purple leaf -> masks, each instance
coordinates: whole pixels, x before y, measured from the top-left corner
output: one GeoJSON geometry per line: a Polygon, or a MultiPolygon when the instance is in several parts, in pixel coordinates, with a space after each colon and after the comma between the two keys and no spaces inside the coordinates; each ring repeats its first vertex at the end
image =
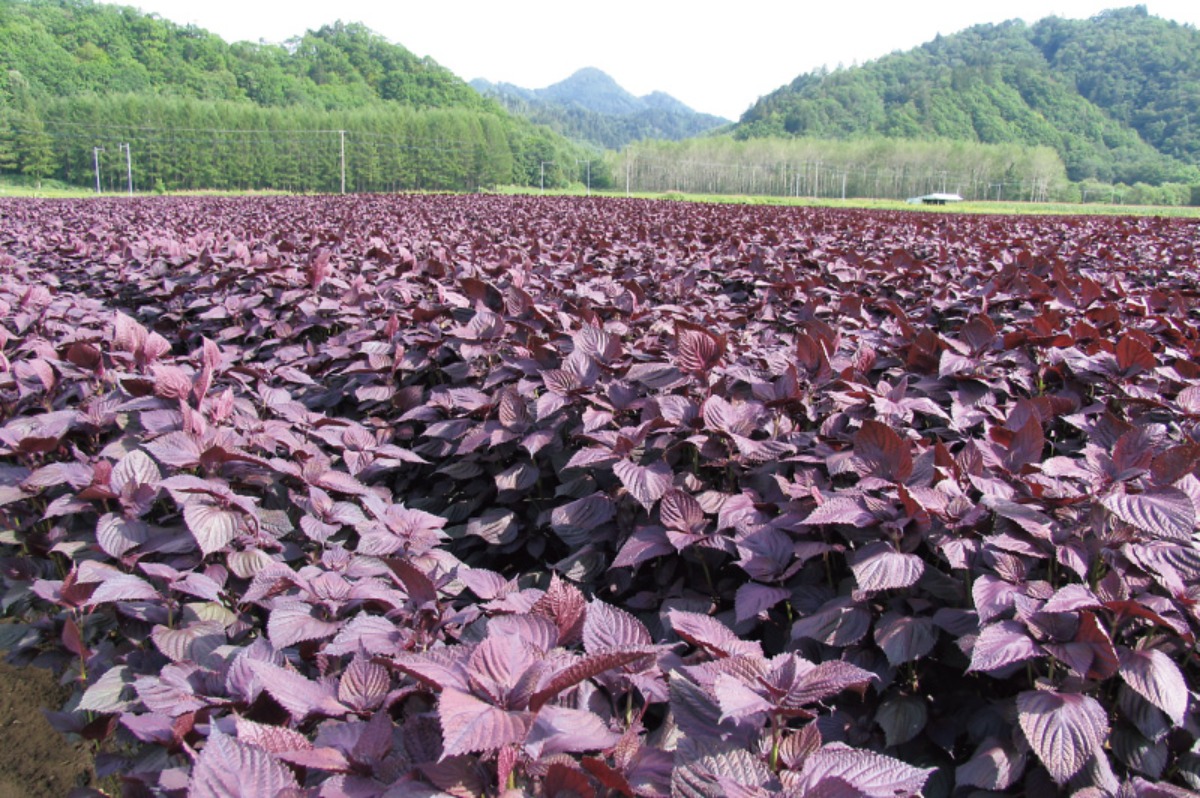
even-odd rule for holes
{"type": "Polygon", "coordinates": [[[854,437],[854,457],[864,465],[866,475],[876,476],[894,482],[904,482],[912,473],[914,467],[910,442],[902,438],[888,425],[868,419],[854,437]]]}
{"type": "Polygon", "coordinates": [[[438,704],[438,715],[443,731],[443,758],[463,754],[492,751],[510,744],[523,742],[528,734],[533,718],[532,714],[524,711],[508,711],[489,705],[471,695],[452,688],[447,688],[441,692],[438,704]]]}
{"type": "Polygon", "coordinates": [[[466,668],[468,652],[456,649],[434,649],[418,653],[403,652],[392,657],[390,664],[396,669],[437,690],[452,688],[464,692],[470,690],[466,668]]]}
{"type": "Polygon", "coordinates": [[[1156,487],[1137,494],[1127,494],[1121,486],[1101,498],[1102,504],[1118,518],[1142,531],[1159,538],[1190,543],[1196,522],[1196,508],[1186,493],[1174,487],[1156,487]]]}
{"type": "Polygon", "coordinates": [[[128,574],[117,574],[104,579],[86,601],[82,602],[81,606],[93,606],[98,604],[111,602],[144,600],[148,601],[161,600],[162,596],[153,586],[136,576],[128,574]]]}
{"type": "Polygon", "coordinates": [[[178,663],[188,661],[201,662],[216,649],[227,642],[224,626],[219,621],[202,621],[188,626],[182,629],[173,629],[163,626],[156,626],[151,633],[151,637],[157,648],[173,662],[178,663]]]}
{"type": "Polygon", "coordinates": [[[133,487],[140,485],[156,486],[162,478],[160,471],[151,458],[140,450],[134,450],[121,459],[113,469],[111,477],[111,484],[115,492],[120,493],[127,486],[133,487]]]}
{"type": "Polygon", "coordinates": [[[192,468],[200,465],[203,453],[199,441],[190,433],[181,430],[168,433],[145,444],[145,448],[157,459],[164,464],[176,468],[183,469],[192,468]]]}
{"type": "Polygon", "coordinates": [[[1149,702],[1160,709],[1178,726],[1182,726],[1188,705],[1189,691],[1185,680],[1177,665],[1163,652],[1155,649],[1132,650],[1121,647],[1119,651],[1119,673],[1126,684],[1149,702]]]}
{"type": "Polygon", "coordinates": [[[493,545],[503,545],[511,542],[517,537],[520,527],[513,512],[500,508],[489,508],[480,516],[469,520],[466,526],[466,534],[478,537],[493,545]]]}
{"type": "Polygon", "coordinates": [[[530,613],[496,616],[489,619],[487,627],[488,638],[499,637],[508,637],[515,638],[531,646],[537,654],[547,654],[559,644],[559,628],[552,618],[530,613]]]}
{"type": "Polygon", "coordinates": [[[835,496],[828,499],[816,508],[799,523],[811,526],[829,524],[847,524],[857,526],[869,526],[876,522],[875,516],[867,510],[860,500],[853,498],[835,496]]]}
{"type": "Polygon", "coordinates": [[[611,731],[603,720],[593,712],[550,705],[540,708],[525,741],[525,751],[535,759],[562,753],[573,753],[611,748],[621,739],[621,735],[611,731]]]}
{"type": "Polygon", "coordinates": [[[936,643],[938,632],[932,620],[925,617],[902,616],[895,613],[885,613],[876,625],[874,636],[876,644],[882,649],[890,664],[894,667],[923,657],[931,651],[936,643]]]}
{"type": "Polygon", "coordinates": [[[1004,790],[1010,787],[1023,775],[1026,761],[1026,752],[1002,743],[994,738],[988,738],[979,747],[969,761],[957,767],[955,772],[957,784],[975,786],[987,790],[1004,790]]]}
{"type": "Polygon", "coordinates": [[[1043,606],[1041,611],[1053,613],[1076,612],[1080,610],[1099,609],[1102,605],[1100,601],[1086,586],[1077,584],[1069,584],[1058,590],[1043,606]]]}
{"type": "Polygon", "coordinates": [[[1056,782],[1062,784],[1080,771],[1093,755],[1104,756],[1101,747],[1108,732],[1107,714],[1098,702],[1087,696],[1075,693],[1059,693],[1047,690],[1024,691],[1017,696],[1018,721],[1025,738],[1056,782]]]}
{"type": "Polygon", "coordinates": [[[589,654],[575,661],[564,669],[560,670],[529,698],[529,709],[535,712],[551,699],[563,691],[585,680],[610,670],[614,670],[644,657],[652,651],[639,647],[632,649],[607,651],[597,654],[589,654]]]}
{"type": "Polygon", "coordinates": [[[386,696],[390,686],[390,678],[385,668],[359,654],[353,658],[340,679],[338,689],[338,700],[356,712],[363,712],[377,708],[386,696]]]}
{"type": "Polygon", "coordinates": [[[551,526],[555,533],[570,545],[581,544],[587,541],[587,533],[608,522],[615,516],[615,506],[611,499],[603,493],[595,493],[556,508],[551,512],[551,526]]]}
{"type": "Polygon", "coordinates": [[[704,376],[719,363],[724,354],[726,344],[725,337],[707,329],[678,320],[675,321],[675,340],[679,366],[684,371],[704,376]]]}
{"type": "Polygon", "coordinates": [[[657,501],[663,496],[672,485],[673,473],[668,465],[660,461],[647,466],[640,466],[626,459],[620,459],[613,466],[613,470],[629,493],[649,512],[657,501]]]}
{"type": "Polygon", "coordinates": [[[899,695],[883,702],[876,711],[875,720],[884,732],[886,746],[891,747],[904,744],[914,739],[925,728],[928,718],[928,703],[920,697],[899,695]]]}
{"type": "Polygon", "coordinates": [[[924,571],[924,562],[916,555],[899,553],[890,543],[877,542],[868,545],[854,553],[850,566],[861,589],[873,591],[912,587],[918,581],[924,571]]]}
{"type": "Polygon", "coordinates": [[[839,779],[855,787],[860,795],[869,798],[905,798],[919,793],[934,768],[923,769],[910,766],[898,760],[868,751],[828,745],[813,753],[806,759],[793,789],[802,795],[826,779],[839,779]]]}
{"type": "Polygon", "coordinates": [[[717,676],[713,684],[713,691],[721,711],[720,720],[731,719],[742,721],[757,714],[768,712],[775,708],[774,704],[761,694],[745,684],[739,678],[723,673],[717,676]]]}
{"type": "Polygon", "coordinates": [[[294,671],[261,660],[249,660],[247,664],[256,677],[260,679],[263,687],[297,722],[314,713],[338,717],[344,715],[347,708],[337,701],[335,681],[326,677],[314,682],[294,671]]]}
{"type": "Polygon", "coordinates": [[[678,610],[669,610],[668,620],[674,630],[681,638],[695,646],[706,649],[719,657],[731,656],[741,654],[755,656],[763,656],[760,644],[755,641],[743,641],[731,630],[719,621],[706,615],[678,610]]]}
{"type": "Polygon", "coordinates": [[[239,525],[239,516],[236,512],[222,508],[213,503],[198,499],[194,499],[184,504],[183,509],[184,520],[204,555],[208,555],[226,548],[236,537],[239,525]]]}
{"type": "Polygon", "coordinates": [[[590,654],[633,646],[649,646],[652,642],[651,636],[643,623],[625,611],[601,601],[595,600],[589,604],[583,627],[583,642],[586,651],[590,654]]]}
{"type": "Polygon", "coordinates": [[[132,693],[133,674],[130,668],[124,665],[119,665],[109,669],[101,676],[90,684],[84,692],[77,707],[79,710],[96,712],[106,714],[113,714],[126,711],[134,702],[127,693],[132,693]]]}
{"type": "Polygon", "coordinates": [[[540,652],[527,642],[517,637],[501,635],[487,637],[472,650],[467,661],[467,676],[473,692],[485,695],[497,704],[506,705],[518,702],[515,694],[524,688],[523,677],[540,662],[540,652]]]}
{"type": "Polygon", "coordinates": [[[388,655],[400,652],[407,636],[405,631],[386,618],[363,613],[356,616],[340,628],[333,640],[325,646],[325,653],[334,656],[354,653],[361,649],[371,655],[388,655]]]}
{"type": "Polygon", "coordinates": [[[811,638],[832,646],[847,646],[859,641],[866,635],[871,623],[871,613],[848,598],[841,598],[829,602],[815,613],[799,619],[793,625],[791,635],[793,639],[811,638]]]}
{"type": "Polygon", "coordinates": [[[240,742],[214,728],[197,760],[188,784],[188,798],[241,798],[245,796],[283,796],[294,790],[299,795],[299,786],[289,768],[263,749],[240,742]]]}
{"type": "Polygon", "coordinates": [[[614,558],[611,568],[634,567],[654,558],[675,553],[675,549],[663,528],[658,526],[638,526],[625,542],[614,558]]]}
{"type": "Polygon", "coordinates": [[[988,672],[996,671],[1026,660],[1043,656],[1042,649],[1028,634],[1023,624],[1015,621],[1004,620],[983,627],[973,646],[971,663],[967,672],[978,671],[988,672]]]}
{"type": "Polygon", "coordinates": [[[283,600],[277,602],[267,618],[267,635],[271,642],[278,650],[303,641],[323,639],[335,635],[339,629],[338,623],[323,620],[315,616],[315,607],[301,601],[283,600]]]}
{"type": "Polygon", "coordinates": [[[796,656],[796,675],[785,696],[780,699],[779,706],[785,709],[797,709],[827,699],[847,689],[857,689],[861,693],[870,682],[879,678],[873,673],[841,660],[831,660],[814,665],[796,656]]]}
{"type": "Polygon", "coordinates": [[[747,582],[738,588],[735,594],[735,620],[739,623],[752,619],[782,601],[791,597],[791,591],[780,587],[773,587],[753,582],[747,582]]]}
{"type": "Polygon", "coordinates": [[[255,722],[236,715],[235,721],[238,740],[273,754],[312,749],[312,744],[306,736],[283,726],[269,725],[255,722]]]}
{"type": "Polygon", "coordinates": [[[678,490],[669,490],[661,498],[659,509],[659,516],[662,523],[667,529],[690,533],[702,531],[706,523],[704,511],[695,498],[688,494],[678,490]]]}

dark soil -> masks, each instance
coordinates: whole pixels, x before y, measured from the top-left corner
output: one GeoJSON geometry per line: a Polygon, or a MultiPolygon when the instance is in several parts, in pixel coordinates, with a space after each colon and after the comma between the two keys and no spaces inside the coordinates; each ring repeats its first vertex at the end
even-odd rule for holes
{"type": "Polygon", "coordinates": [[[42,713],[43,708],[57,709],[65,702],[68,691],[57,683],[49,671],[34,667],[14,667],[0,660],[0,798],[64,798],[72,788],[88,784],[91,768],[90,758],[84,746],[72,744],[49,725],[42,713]]]}

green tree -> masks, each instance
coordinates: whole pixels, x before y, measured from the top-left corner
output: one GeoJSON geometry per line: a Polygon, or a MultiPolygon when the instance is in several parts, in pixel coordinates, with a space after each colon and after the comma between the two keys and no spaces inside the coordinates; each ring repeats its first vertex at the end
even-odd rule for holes
{"type": "Polygon", "coordinates": [[[14,145],[16,159],[21,173],[34,179],[40,189],[42,180],[50,174],[54,164],[53,142],[40,118],[35,114],[24,114],[18,118],[15,126],[14,145]]]}

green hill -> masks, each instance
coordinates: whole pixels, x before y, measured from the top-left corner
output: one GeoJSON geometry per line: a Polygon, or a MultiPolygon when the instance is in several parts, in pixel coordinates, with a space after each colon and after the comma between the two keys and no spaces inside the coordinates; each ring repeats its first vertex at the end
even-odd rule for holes
{"type": "Polygon", "coordinates": [[[670,95],[660,92],[638,97],[627,91],[600,69],[584,67],[559,83],[540,89],[528,89],[505,83],[491,83],[479,78],[470,84],[484,96],[494,98],[509,110],[539,124],[544,124],[570,138],[583,140],[608,149],[619,149],[632,142],[647,139],[679,140],[699,135],[730,124],[729,120],[695,111],[670,95]]]}
{"type": "MultiPolygon", "coordinates": [[[[80,0],[0,0],[0,170],[90,184],[95,171],[115,176],[123,143],[133,148],[134,184],[144,188],[281,188],[297,190],[338,190],[344,162],[349,189],[469,188],[496,183],[536,183],[542,162],[571,163],[590,154],[557,134],[512,115],[430,58],[421,58],[359,24],[335,23],[280,44],[227,43],[212,33],[126,8],[80,0]]],[[[556,185],[577,176],[557,170],[548,177],[556,185]]]]}
{"type": "Polygon", "coordinates": [[[1051,147],[1062,157],[1071,180],[1094,179],[1127,183],[1200,182],[1200,119],[1192,120],[1200,108],[1200,31],[1151,16],[1141,7],[1106,12],[1086,21],[1049,18],[1030,26],[1020,21],[978,26],[857,67],[805,74],[760,100],[743,116],[735,130],[736,137],[788,136],[822,138],[885,137],[1009,143],[1051,147]]]}

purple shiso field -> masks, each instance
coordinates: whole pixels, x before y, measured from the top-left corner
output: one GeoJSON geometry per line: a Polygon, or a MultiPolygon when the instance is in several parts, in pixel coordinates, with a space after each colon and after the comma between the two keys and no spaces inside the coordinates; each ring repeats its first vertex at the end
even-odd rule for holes
{"type": "Polygon", "coordinates": [[[55,668],[75,694],[48,714],[62,732],[96,742],[98,775],[130,796],[425,798],[440,796],[650,797],[1182,796],[1200,788],[1200,546],[1200,226],[1180,219],[987,217],[568,198],[383,197],[0,201],[0,644],[14,661],[55,668]]]}

